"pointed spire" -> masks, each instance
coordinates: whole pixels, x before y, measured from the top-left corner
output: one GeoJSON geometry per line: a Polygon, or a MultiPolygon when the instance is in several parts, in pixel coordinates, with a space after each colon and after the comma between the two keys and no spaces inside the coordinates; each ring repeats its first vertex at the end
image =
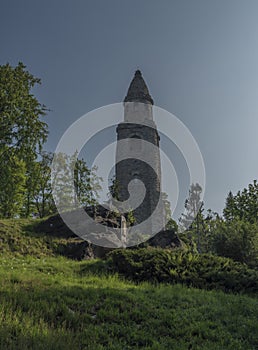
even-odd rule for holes
{"type": "Polygon", "coordinates": [[[139,102],[151,104],[153,105],[154,103],[152,98],[149,93],[147,86],[142,76],[142,74],[140,70],[136,70],[135,75],[130,85],[128,90],[127,95],[124,100],[124,102],[139,102]]]}

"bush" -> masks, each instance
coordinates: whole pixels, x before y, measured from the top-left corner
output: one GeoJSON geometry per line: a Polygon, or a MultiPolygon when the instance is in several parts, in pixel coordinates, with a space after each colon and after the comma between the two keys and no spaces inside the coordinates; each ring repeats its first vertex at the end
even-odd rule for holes
{"type": "Polygon", "coordinates": [[[229,222],[222,221],[218,222],[212,233],[212,246],[213,252],[221,256],[231,258],[242,263],[246,263],[249,267],[254,268],[258,268],[258,225],[239,220],[233,220],[229,222]]]}
{"type": "Polygon", "coordinates": [[[225,291],[244,292],[258,292],[258,272],[249,268],[245,265],[231,260],[232,259],[215,256],[208,254],[193,254],[189,252],[175,252],[155,248],[151,249],[137,249],[117,250],[110,252],[108,256],[114,270],[127,278],[140,282],[140,281],[161,282],[174,284],[179,283],[198,288],[209,289],[216,289],[225,291]]]}

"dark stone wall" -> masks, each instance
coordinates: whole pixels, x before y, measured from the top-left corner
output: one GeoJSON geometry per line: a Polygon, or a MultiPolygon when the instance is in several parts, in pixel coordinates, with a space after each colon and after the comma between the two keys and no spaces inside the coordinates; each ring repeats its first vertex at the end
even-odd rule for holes
{"type": "Polygon", "coordinates": [[[139,179],[144,183],[146,190],[145,198],[142,203],[134,212],[136,223],[140,223],[150,217],[157,205],[160,196],[161,186],[160,152],[159,151],[159,136],[154,122],[149,120],[148,123],[152,126],[130,123],[120,123],[117,128],[117,140],[129,139],[126,145],[124,145],[122,150],[117,145],[117,159],[119,159],[119,153],[123,152],[124,155],[128,152],[131,158],[116,163],[116,179],[118,183],[119,195],[119,200],[123,201],[127,200],[129,195],[128,185],[132,179],[139,179]],[[135,151],[136,158],[132,158],[132,150],[129,151],[130,145],[130,139],[144,140],[154,145],[151,156],[150,154],[146,154],[147,161],[151,159],[152,166],[137,158],[137,153],[145,154],[144,145],[135,151]]]}

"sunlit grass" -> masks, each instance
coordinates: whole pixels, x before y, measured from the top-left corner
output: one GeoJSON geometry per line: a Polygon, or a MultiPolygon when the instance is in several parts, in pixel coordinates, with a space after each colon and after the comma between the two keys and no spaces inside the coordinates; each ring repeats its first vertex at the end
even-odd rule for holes
{"type": "Polygon", "coordinates": [[[258,300],[247,296],[225,294],[221,292],[197,290],[178,285],[174,286],[161,285],[155,286],[145,283],[137,285],[119,278],[119,276],[101,272],[98,261],[77,262],[62,258],[46,258],[16,257],[12,259],[0,258],[1,298],[0,325],[0,349],[139,349],[212,349],[256,349],[258,342],[258,322],[257,318],[258,300]]]}
{"type": "Polygon", "coordinates": [[[258,315],[258,299],[254,296],[226,294],[224,292],[200,290],[179,285],[150,284],[146,282],[137,284],[131,282],[112,272],[108,262],[99,260],[77,261],[67,259],[59,255],[60,242],[65,245],[68,241],[34,232],[34,221],[5,220],[0,222],[0,349],[7,350],[83,349],[97,350],[156,349],[180,350],[189,349],[217,350],[230,349],[258,349],[258,315]]]}

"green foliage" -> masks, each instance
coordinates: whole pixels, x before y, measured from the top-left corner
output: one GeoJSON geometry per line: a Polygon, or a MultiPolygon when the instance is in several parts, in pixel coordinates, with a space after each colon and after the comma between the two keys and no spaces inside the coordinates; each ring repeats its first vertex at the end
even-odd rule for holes
{"type": "Polygon", "coordinates": [[[58,208],[64,211],[74,209],[74,205],[81,207],[96,205],[99,194],[98,194],[101,189],[102,178],[96,175],[97,168],[95,166],[91,169],[87,166],[85,160],[77,158],[77,153],[71,156],[63,153],[59,153],[54,155],[54,166],[52,166],[52,178],[55,190],[55,202],[57,202],[58,208]],[[71,183],[72,173],[74,178],[74,183],[71,183]]]}
{"type": "Polygon", "coordinates": [[[168,222],[173,219],[171,219],[172,215],[171,210],[171,205],[168,199],[168,196],[166,192],[162,192],[161,195],[161,196],[163,203],[165,214],[165,220],[167,224],[168,222]]]}
{"type": "Polygon", "coordinates": [[[25,204],[23,210],[23,216],[26,217],[30,216],[31,214],[36,215],[42,218],[55,212],[56,210],[54,202],[52,197],[51,178],[51,164],[53,157],[53,153],[41,152],[39,160],[31,162],[27,170],[27,176],[25,200],[25,204]]]}
{"type": "Polygon", "coordinates": [[[189,195],[185,202],[185,211],[181,216],[179,221],[180,223],[180,230],[182,231],[192,227],[197,224],[197,219],[196,221],[197,215],[201,212],[201,208],[203,204],[201,200],[201,194],[202,190],[201,186],[197,183],[195,184],[191,184],[189,192],[189,195]]]}
{"type": "MultiPolygon", "coordinates": [[[[0,217],[6,217],[4,218],[13,217],[21,213],[24,197],[26,178],[25,176],[26,172],[26,166],[24,161],[20,160],[17,156],[13,155],[11,151],[5,152],[2,156],[0,168],[1,169],[0,190],[0,217]]],[[[1,148],[7,150],[7,146],[1,148]]]]}
{"type": "Polygon", "coordinates": [[[258,268],[258,223],[257,219],[258,207],[258,186],[257,181],[255,181],[242,191],[240,191],[234,196],[230,191],[226,201],[226,205],[223,212],[225,220],[208,210],[208,214],[205,218],[202,211],[199,211],[194,221],[187,231],[179,236],[189,247],[192,252],[207,252],[234,259],[236,261],[248,264],[252,268],[258,268]]]}
{"type": "Polygon", "coordinates": [[[52,166],[52,183],[53,185],[55,198],[54,199],[58,207],[59,208],[64,211],[67,210],[71,210],[74,203],[75,198],[72,194],[74,183],[73,185],[69,179],[72,175],[72,172],[74,168],[74,157],[67,155],[63,153],[59,153],[54,155],[54,162],[52,166]]]}
{"type": "Polygon", "coordinates": [[[181,216],[179,220],[179,233],[181,233],[180,238],[187,244],[189,248],[192,252],[205,253],[210,252],[210,225],[212,220],[219,215],[208,210],[206,215],[204,214],[204,210],[203,206],[204,204],[201,200],[202,187],[197,183],[191,185],[189,192],[189,196],[185,203],[185,212],[181,216]]]}
{"type": "Polygon", "coordinates": [[[1,149],[3,144],[25,160],[30,160],[34,158],[37,151],[41,149],[43,142],[46,141],[47,133],[47,125],[39,119],[45,115],[46,109],[44,105],[40,104],[30,90],[37,84],[40,84],[40,79],[36,78],[26,70],[26,66],[21,62],[14,68],[7,64],[0,67],[0,122],[1,128],[0,130],[0,158],[5,150],[1,149]]]}
{"type": "Polygon", "coordinates": [[[204,211],[201,207],[201,211],[198,213],[196,218],[193,223],[189,228],[189,229],[183,232],[179,232],[179,236],[182,241],[187,245],[189,251],[196,253],[200,252],[203,253],[214,253],[213,244],[213,237],[214,229],[218,223],[221,219],[217,213],[213,212],[209,209],[205,215],[204,211]],[[198,225],[196,224],[198,219],[198,225]]]}
{"type": "Polygon", "coordinates": [[[173,230],[174,232],[178,232],[178,226],[176,222],[172,219],[171,204],[168,199],[168,197],[167,193],[163,192],[161,193],[162,197],[163,205],[164,205],[165,217],[166,224],[165,229],[168,230],[173,230]]]}
{"type": "Polygon", "coordinates": [[[97,205],[97,200],[99,197],[99,192],[101,189],[101,183],[103,179],[97,175],[97,167],[95,166],[90,169],[87,165],[84,159],[78,159],[78,154],[76,153],[71,160],[71,164],[74,168],[74,184],[76,195],[81,207],[97,205]]]}
{"type": "Polygon", "coordinates": [[[33,169],[33,164],[36,159],[38,154],[47,138],[47,124],[40,119],[45,115],[46,109],[44,105],[40,104],[31,91],[35,85],[40,84],[40,79],[36,78],[26,70],[26,66],[20,63],[16,67],[12,67],[8,64],[0,66],[0,155],[0,186],[1,208],[8,208],[8,213],[1,211],[0,216],[20,216],[21,206],[23,206],[23,214],[30,215],[31,193],[31,183],[35,181],[33,169]],[[26,176],[26,182],[24,185],[24,169],[26,176]],[[14,174],[14,179],[11,179],[10,173],[14,174]],[[23,204],[21,198],[23,191],[23,204]],[[13,206],[11,207],[11,201],[13,201],[13,206]],[[8,178],[8,184],[5,182],[8,178]]]}
{"type": "Polygon", "coordinates": [[[230,191],[226,199],[225,207],[223,211],[223,214],[226,220],[228,221],[232,220],[237,217],[238,217],[237,212],[237,210],[235,200],[232,192],[230,191]]]}
{"type": "Polygon", "coordinates": [[[166,230],[170,230],[174,232],[174,233],[178,233],[178,226],[176,222],[176,221],[171,218],[170,218],[167,223],[166,226],[166,230]]]}
{"type": "Polygon", "coordinates": [[[216,289],[225,291],[244,292],[258,292],[258,271],[252,270],[245,265],[238,263],[226,258],[218,257],[207,254],[193,254],[189,252],[174,252],[167,250],[155,249],[137,249],[117,250],[110,253],[109,255],[115,270],[126,277],[136,281],[145,281],[171,283],[180,283],[199,288],[210,289],[216,289]]]}
{"type": "Polygon", "coordinates": [[[109,191],[108,196],[117,200],[119,200],[119,185],[118,181],[115,176],[111,179],[111,183],[109,187],[109,191]]]}
{"type": "Polygon", "coordinates": [[[248,264],[249,266],[254,267],[258,269],[258,225],[236,219],[226,222],[222,220],[217,220],[212,231],[212,248],[215,253],[222,256],[231,258],[237,261],[248,264]]]}
{"type": "Polygon", "coordinates": [[[243,262],[254,268],[258,268],[258,182],[255,180],[241,191],[234,195],[230,191],[226,199],[226,204],[223,213],[225,220],[218,218],[214,220],[210,229],[211,235],[211,251],[222,256],[229,257],[237,261],[243,262]]]}
{"type": "Polygon", "coordinates": [[[132,226],[136,221],[133,210],[129,210],[126,216],[128,226],[132,226]]]}
{"type": "Polygon", "coordinates": [[[255,179],[250,185],[249,183],[248,188],[244,188],[243,190],[238,192],[235,196],[230,191],[226,200],[226,204],[223,212],[224,216],[227,221],[238,219],[246,221],[253,223],[258,222],[258,184],[255,179]]]}
{"type": "Polygon", "coordinates": [[[47,216],[56,212],[55,204],[52,197],[51,176],[51,163],[53,159],[53,153],[41,152],[41,160],[35,163],[35,171],[36,173],[34,177],[36,179],[34,187],[33,200],[38,214],[40,218],[47,216]]]}

